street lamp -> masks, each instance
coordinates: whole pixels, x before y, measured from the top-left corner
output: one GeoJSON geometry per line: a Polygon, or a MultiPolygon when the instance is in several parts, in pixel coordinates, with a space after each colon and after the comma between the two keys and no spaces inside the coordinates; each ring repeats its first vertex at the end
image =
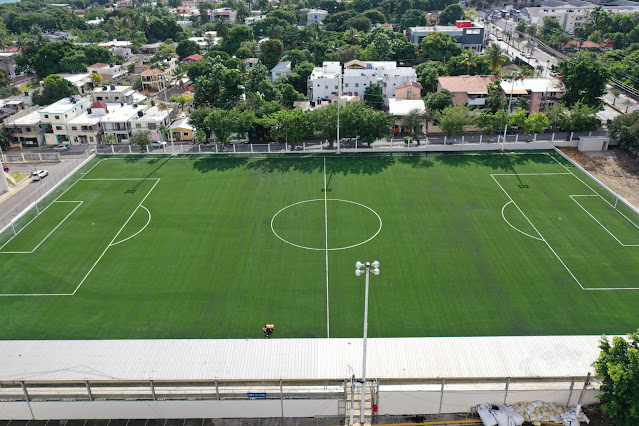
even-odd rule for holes
{"type": "Polygon", "coordinates": [[[511,75],[512,80],[511,91],[508,104],[506,121],[504,131],[502,143],[502,147],[501,151],[503,152],[505,149],[505,143],[508,125],[508,117],[510,116],[511,112],[511,105],[515,82],[520,76],[518,73],[515,73],[511,75]]]}
{"type": "Polygon", "coordinates": [[[166,93],[167,83],[167,78],[166,74],[163,74],[163,80],[165,103],[167,108],[168,116],[168,122],[169,134],[171,143],[172,155],[176,155],[173,138],[171,124],[172,126],[171,113],[167,97],[167,91],[166,93]]]}
{"type": "Polygon", "coordinates": [[[342,93],[342,74],[337,74],[338,80],[338,96],[337,119],[337,133],[336,137],[337,141],[337,147],[336,154],[340,154],[340,108],[342,93]]]}
{"type": "Polygon", "coordinates": [[[365,396],[366,374],[366,359],[367,339],[368,317],[368,306],[369,286],[370,266],[374,267],[372,271],[374,275],[379,275],[379,269],[380,263],[377,261],[364,263],[357,261],[356,264],[356,270],[355,272],[356,276],[360,276],[365,273],[365,295],[364,318],[363,345],[362,383],[360,414],[360,423],[365,424],[365,396]],[[364,266],[365,270],[360,269],[364,266]]]}

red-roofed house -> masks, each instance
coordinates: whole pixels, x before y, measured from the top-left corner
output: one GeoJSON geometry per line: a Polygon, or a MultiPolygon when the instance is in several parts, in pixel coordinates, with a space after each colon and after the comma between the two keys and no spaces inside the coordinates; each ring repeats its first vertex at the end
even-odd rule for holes
{"type": "Polygon", "coordinates": [[[453,94],[453,103],[457,105],[460,104],[466,104],[472,106],[481,106],[485,105],[488,94],[487,86],[494,81],[496,77],[492,76],[447,76],[438,78],[438,91],[445,89],[449,91],[453,94]]]}
{"type": "Polygon", "coordinates": [[[599,43],[593,42],[589,40],[582,41],[576,40],[571,40],[570,42],[566,43],[564,47],[566,48],[573,49],[596,49],[601,48],[601,44],[599,43]]]}
{"type": "Polygon", "coordinates": [[[188,63],[196,61],[204,58],[205,57],[199,54],[194,54],[189,56],[188,56],[183,59],[183,62],[188,63]]]}
{"type": "Polygon", "coordinates": [[[145,89],[149,92],[158,92],[164,89],[164,84],[165,79],[164,75],[164,71],[157,69],[147,69],[140,73],[142,81],[143,92],[145,89]]]}

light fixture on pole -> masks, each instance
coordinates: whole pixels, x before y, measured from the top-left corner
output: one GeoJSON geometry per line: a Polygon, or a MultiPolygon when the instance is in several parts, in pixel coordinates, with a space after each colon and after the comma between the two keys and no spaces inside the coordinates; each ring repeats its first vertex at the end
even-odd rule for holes
{"type": "Polygon", "coordinates": [[[164,73],[163,76],[163,82],[164,90],[165,104],[167,108],[168,118],[168,127],[170,139],[171,143],[172,155],[176,155],[173,138],[171,124],[172,126],[171,113],[170,108],[168,102],[166,89],[167,85],[167,77],[164,73]]]}
{"type": "Polygon", "coordinates": [[[508,104],[506,120],[503,137],[502,142],[502,146],[501,151],[503,152],[505,149],[505,143],[508,125],[508,119],[511,113],[511,105],[515,82],[520,76],[518,73],[515,73],[511,75],[512,81],[511,90],[508,104]]]}
{"type": "Polygon", "coordinates": [[[357,261],[355,274],[358,276],[365,274],[365,295],[364,318],[363,345],[362,381],[360,416],[360,423],[365,424],[365,397],[366,375],[366,365],[367,343],[368,315],[369,278],[370,274],[370,267],[373,267],[372,273],[375,275],[379,275],[380,271],[379,270],[380,263],[377,261],[364,263],[357,261]],[[365,270],[360,269],[365,267],[365,270]]]}
{"type": "Polygon", "coordinates": [[[342,76],[343,75],[339,74],[337,75],[338,79],[338,99],[337,104],[338,102],[337,111],[337,130],[336,141],[337,145],[336,154],[340,154],[340,109],[342,93],[342,76]]]}

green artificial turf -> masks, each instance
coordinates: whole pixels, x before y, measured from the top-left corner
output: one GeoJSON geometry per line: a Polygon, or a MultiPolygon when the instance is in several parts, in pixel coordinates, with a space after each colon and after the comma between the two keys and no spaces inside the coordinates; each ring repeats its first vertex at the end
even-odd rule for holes
{"type": "Polygon", "coordinates": [[[639,283],[639,218],[624,206],[613,210],[614,197],[554,153],[520,154],[444,155],[439,156],[397,155],[318,157],[103,158],[94,160],[40,205],[41,216],[31,212],[18,221],[19,234],[11,240],[11,229],[0,237],[0,294],[13,296],[0,297],[0,339],[232,338],[260,338],[263,323],[275,323],[275,337],[328,337],[356,337],[362,334],[364,278],[355,276],[355,261],[381,261],[381,274],[370,279],[369,337],[427,336],[584,334],[625,333],[637,328],[636,314],[639,304],[639,283]]]}

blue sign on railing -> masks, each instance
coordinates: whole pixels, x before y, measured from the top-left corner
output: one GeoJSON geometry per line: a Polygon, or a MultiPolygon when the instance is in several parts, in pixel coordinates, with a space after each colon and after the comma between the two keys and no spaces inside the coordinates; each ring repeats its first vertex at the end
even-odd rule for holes
{"type": "Polygon", "coordinates": [[[265,393],[249,393],[251,392],[247,393],[247,397],[250,398],[266,398],[267,394],[265,393]]]}

